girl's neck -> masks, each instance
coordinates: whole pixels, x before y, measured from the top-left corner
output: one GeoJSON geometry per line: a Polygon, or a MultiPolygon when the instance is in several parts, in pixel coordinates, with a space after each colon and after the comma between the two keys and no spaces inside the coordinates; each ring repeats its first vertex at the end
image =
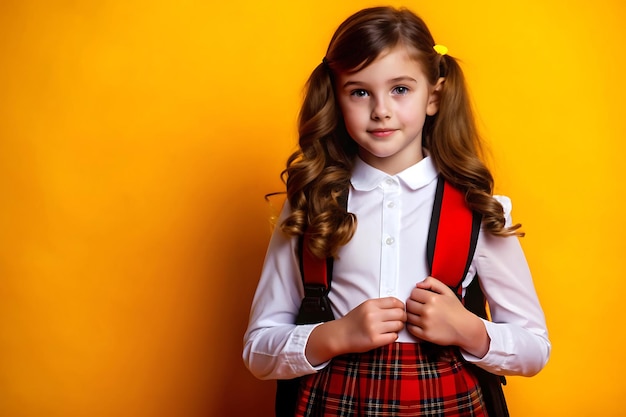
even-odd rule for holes
{"type": "Polygon", "coordinates": [[[359,157],[367,164],[391,176],[396,175],[424,159],[424,153],[422,152],[409,158],[395,158],[391,157],[383,158],[377,157],[361,149],[359,152],[359,157]]]}

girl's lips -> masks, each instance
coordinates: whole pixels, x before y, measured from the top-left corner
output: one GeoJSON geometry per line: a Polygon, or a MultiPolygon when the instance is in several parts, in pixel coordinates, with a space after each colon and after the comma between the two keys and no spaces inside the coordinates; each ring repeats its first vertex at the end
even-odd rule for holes
{"type": "Polygon", "coordinates": [[[370,133],[371,134],[374,136],[379,137],[385,137],[389,136],[395,132],[395,129],[378,129],[374,130],[371,130],[370,133]]]}

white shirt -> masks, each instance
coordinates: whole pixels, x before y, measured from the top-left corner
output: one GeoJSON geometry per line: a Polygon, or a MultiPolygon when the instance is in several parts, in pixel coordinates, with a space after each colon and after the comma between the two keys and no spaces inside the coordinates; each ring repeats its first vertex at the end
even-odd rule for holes
{"type": "MultiPolygon", "coordinates": [[[[356,215],[358,224],[355,234],[348,244],[341,248],[333,267],[332,287],[329,296],[335,317],[342,317],[367,299],[391,296],[405,302],[416,283],[425,279],[429,274],[426,256],[426,244],[438,174],[430,156],[393,177],[370,166],[358,158],[354,167],[348,201],[348,210],[356,215]]],[[[493,322],[484,321],[491,342],[488,353],[480,359],[462,351],[466,359],[494,373],[506,375],[533,375],[544,367],[548,359],[551,346],[548,338],[544,315],[538,300],[528,266],[517,237],[495,237],[481,230],[473,260],[462,286],[466,289],[477,273],[488,301],[493,322]]],[[[277,227],[271,238],[261,276],[252,305],[249,324],[244,337],[244,362],[255,376],[262,379],[286,379],[315,372],[327,365],[313,367],[307,360],[304,353],[309,335],[316,325],[294,325],[303,295],[302,283],[296,255],[297,238],[288,238],[277,227]]],[[[511,224],[511,203],[507,197],[497,197],[504,207],[507,225],[511,224]]],[[[398,342],[414,342],[418,340],[405,329],[399,333],[398,342]]],[[[286,202],[279,222],[288,214],[289,208],[286,202]]]]}

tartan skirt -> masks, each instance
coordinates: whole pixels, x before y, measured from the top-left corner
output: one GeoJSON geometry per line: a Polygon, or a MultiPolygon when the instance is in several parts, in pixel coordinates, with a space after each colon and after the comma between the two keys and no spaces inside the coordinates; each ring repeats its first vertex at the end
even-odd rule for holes
{"type": "Polygon", "coordinates": [[[486,417],[481,391],[476,379],[462,359],[458,348],[437,346],[429,343],[394,343],[365,353],[344,355],[334,358],[328,366],[318,372],[302,378],[296,409],[296,417],[342,416],[401,417],[427,416],[436,417],[486,417]]]}

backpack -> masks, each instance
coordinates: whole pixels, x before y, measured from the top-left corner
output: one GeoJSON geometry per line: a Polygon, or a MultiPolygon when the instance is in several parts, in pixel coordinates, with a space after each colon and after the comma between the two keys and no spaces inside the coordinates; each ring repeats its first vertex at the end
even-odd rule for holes
{"type": "MultiPolygon", "coordinates": [[[[466,289],[465,297],[462,297],[462,283],[473,258],[480,229],[482,217],[479,213],[471,211],[466,204],[464,194],[439,176],[428,235],[427,246],[427,260],[432,275],[450,287],[457,295],[467,309],[482,318],[487,318],[485,297],[476,278],[466,289]]],[[[328,294],[331,288],[333,264],[333,258],[320,259],[312,255],[308,249],[306,242],[306,234],[300,239],[298,253],[305,294],[295,324],[310,324],[333,320],[334,316],[331,309],[328,294]]],[[[483,395],[483,399],[490,417],[510,417],[502,388],[506,381],[504,377],[495,375],[473,364],[467,364],[476,376],[483,395]]],[[[300,378],[285,380],[277,380],[277,386],[275,408],[276,417],[294,417],[300,378]]],[[[340,204],[347,208],[347,189],[339,198],[340,204]]]]}

